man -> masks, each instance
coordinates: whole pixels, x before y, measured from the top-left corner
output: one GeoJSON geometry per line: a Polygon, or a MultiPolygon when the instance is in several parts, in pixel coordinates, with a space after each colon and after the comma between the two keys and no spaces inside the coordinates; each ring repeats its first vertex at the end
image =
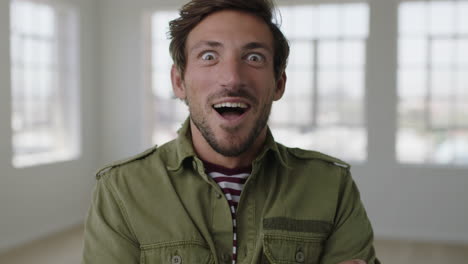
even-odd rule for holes
{"type": "Polygon", "coordinates": [[[346,163],[320,153],[285,147],[275,142],[268,128],[267,123],[273,101],[279,100],[285,91],[286,77],[285,70],[289,48],[286,40],[276,25],[272,23],[272,4],[266,0],[192,0],[181,9],[180,18],[171,22],[171,54],[174,60],[171,76],[175,95],[187,103],[191,116],[179,131],[177,139],[157,148],[153,148],[133,158],[109,166],[100,171],[92,205],[89,211],[85,233],[84,264],[126,263],[321,263],[325,264],[378,263],[372,244],[374,235],[346,163]]]}

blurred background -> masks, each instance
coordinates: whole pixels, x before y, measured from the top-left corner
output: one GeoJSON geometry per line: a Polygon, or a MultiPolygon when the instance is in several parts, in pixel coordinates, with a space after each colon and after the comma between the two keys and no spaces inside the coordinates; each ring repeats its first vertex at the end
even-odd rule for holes
{"type": "MultiPolygon", "coordinates": [[[[270,125],[277,140],[288,145],[326,152],[352,164],[352,171],[375,231],[377,252],[386,263],[468,263],[468,145],[468,0],[409,1],[387,0],[336,1],[332,0],[278,0],[277,20],[291,44],[291,54],[287,70],[288,78],[285,97],[273,105],[270,125]]],[[[186,0],[0,0],[0,181],[0,263],[80,263],[83,224],[95,181],[94,172],[108,162],[123,158],[174,138],[176,130],[187,115],[186,106],[173,97],[169,76],[171,61],[168,50],[168,22],[177,16],[177,10],[186,0]]]]}

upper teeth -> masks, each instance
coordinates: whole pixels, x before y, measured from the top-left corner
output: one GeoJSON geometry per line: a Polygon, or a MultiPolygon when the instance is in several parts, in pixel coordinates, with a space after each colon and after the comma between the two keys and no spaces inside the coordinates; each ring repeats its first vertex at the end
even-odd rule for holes
{"type": "Polygon", "coordinates": [[[225,102],[227,103],[222,103],[216,104],[215,103],[214,108],[229,107],[245,108],[249,107],[244,103],[235,103],[225,102]]]}

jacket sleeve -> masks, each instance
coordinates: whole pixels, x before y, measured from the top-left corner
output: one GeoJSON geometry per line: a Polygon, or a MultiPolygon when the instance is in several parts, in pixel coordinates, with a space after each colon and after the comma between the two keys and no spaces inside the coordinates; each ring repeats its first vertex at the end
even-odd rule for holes
{"type": "Polygon", "coordinates": [[[376,257],[373,245],[373,230],[361,200],[359,192],[356,185],[352,179],[349,169],[342,168],[343,176],[338,202],[337,212],[335,218],[333,229],[325,244],[325,249],[322,258],[321,264],[337,264],[346,260],[361,259],[367,262],[367,264],[380,264],[380,262],[376,257]]]}
{"type": "Polygon", "coordinates": [[[88,213],[85,228],[83,257],[82,264],[126,264],[139,263],[140,253],[139,245],[129,224],[126,212],[121,202],[112,190],[112,186],[107,186],[106,179],[101,178],[97,183],[94,191],[92,203],[88,213]]]}

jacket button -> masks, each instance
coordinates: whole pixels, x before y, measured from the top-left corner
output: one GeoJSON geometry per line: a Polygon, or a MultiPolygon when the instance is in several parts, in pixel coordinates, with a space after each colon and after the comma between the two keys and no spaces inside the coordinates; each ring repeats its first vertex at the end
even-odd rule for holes
{"type": "Polygon", "coordinates": [[[180,264],[182,263],[182,259],[181,256],[175,255],[177,256],[174,256],[172,257],[171,262],[173,264],[180,264]]]}
{"type": "Polygon", "coordinates": [[[303,263],[305,259],[304,253],[302,251],[298,251],[295,256],[296,262],[301,263],[303,263]]]}
{"type": "Polygon", "coordinates": [[[216,192],[215,193],[216,198],[220,199],[221,197],[222,199],[222,195],[220,193],[216,192]]]}

